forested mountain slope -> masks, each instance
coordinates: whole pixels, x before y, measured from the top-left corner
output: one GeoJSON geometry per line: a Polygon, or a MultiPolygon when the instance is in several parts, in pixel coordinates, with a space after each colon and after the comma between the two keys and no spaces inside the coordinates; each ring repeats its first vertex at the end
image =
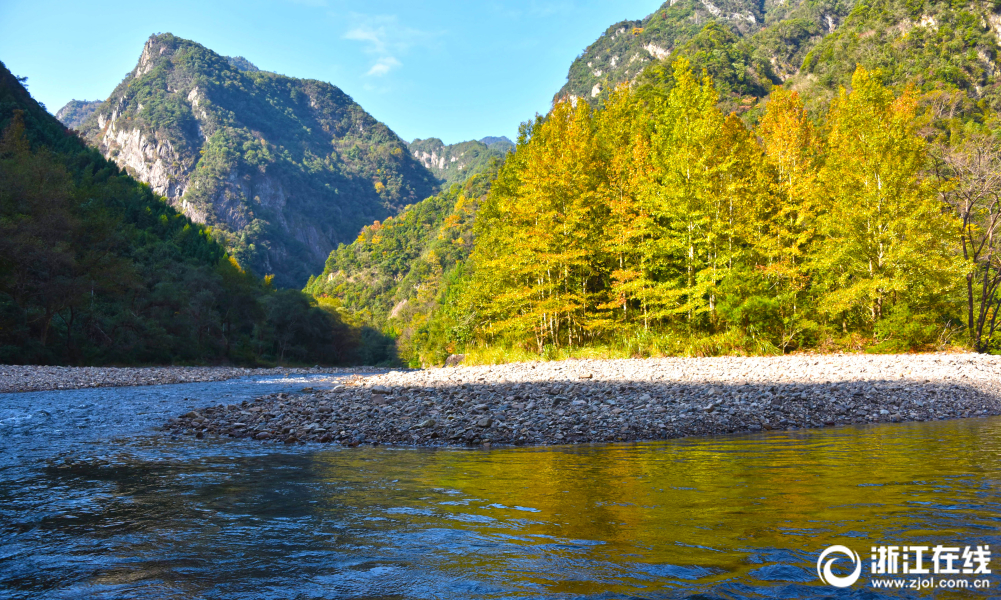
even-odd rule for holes
{"type": "MultiPolygon", "coordinates": [[[[305,291],[351,316],[356,321],[380,329],[398,337],[398,345],[406,355],[428,345],[428,339],[433,337],[437,362],[444,361],[450,348],[463,333],[456,327],[430,329],[429,324],[440,312],[452,309],[453,283],[462,277],[465,262],[473,248],[473,225],[479,203],[486,194],[501,162],[495,159],[466,179],[462,185],[454,184],[437,195],[407,208],[398,215],[366,227],[354,243],[340,246],[328,258],[324,271],[308,283],[305,291]]],[[[466,333],[471,333],[471,324],[467,324],[466,333]]]]}
{"type": "Polygon", "coordinates": [[[616,85],[635,80],[647,66],[682,55],[691,61],[697,72],[704,68],[714,77],[724,102],[732,102],[731,109],[749,108],[740,104],[742,99],[763,97],[772,83],[780,83],[797,72],[806,53],[827,34],[836,30],[854,4],[854,0],[792,0],[785,2],[750,0],[678,0],[664,3],[659,9],[642,20],[621,22],[611,26],[572,63],[568,75],[568,80],[556,97],[570,95],[586,99],[596,107],[616,85]]]}
{"type": "Polygon", "coordinates": [[[983,109],[998,110],[1001,106],[998,55],[1001,38],[1001,6],[991,2],[952,3],[939,1],[867,0],[859,3],[836,31],[827,36],[804,56],[800,72],[791,80],[791,84],[815,101],[829,99],[838,86],[848,86],[857,64],[878,72],[885,83],[897,87],[912,85],[923,94],[921,102],[933,108],[934,118],[974,118],[973,113],[983,114],[983,109]]]}
{"type": "Polygon", "coordinates": [[[161,194],[176,208],[195,221],[210,226],[241,265],[260,275],[273,274],[278,285],[300,287],[311,273],[319,272],[327,255],[339,243],[353,240],[361,227],[437,192],[437,179],[409,153],[406,144],[335,86],[319,81],[297,79],[259,70],[244,59],[223,57],[198,44],[169,34],[153,35],[144,46],[137,66],[80,128],[84,137],[107,157],[161,194]]]}
{"type": "Polygon", "coordinates": [[[344,326],[336,312],[323,311],[298,291],[275,291],[271,284],[241,270],[203,228],[171,208],[146,185],[136,181],[65,128],[30,96],[19,81],[0,63],[0,363],[44,364],[229,363],[251,364],[296,361],[325,364],[357,360],[360,332],[344,326]]]}
{"type": "Polygon", "coordinates": [[[515,149],[515,144],[505,136],[488,136],[478,140],[482,143],[486,145],[491,149],[496,150],[505,154],[515,149]]]}
{"type": "MultiPolygon", "coordinates": [[[[1001,15],[993,2],[950,3],[927,0],[829,0],[774,2],[739,1],[726,3],[695,0],[682,0],[666,4],[644,19],[614,24],[572,63],[567,82],[555,97],[570,95],[587,99],[594,107],[599,105],[614,86],[624,82],[642,83],[646,67],[661,67],[680,56],[688,58],[696,73],[704,69],[714,78],[724,110],[746,111],[766,96],[772,84],[786,83],[808,94],[812,103],[829,101],[838,85],[847,85],[857,64],[879,72],[886,83],[894,85],[914,84],[925,91],[947,87],[962,91],[974,104],[981,99],[996,108],[998,101],[994,86],[998,60],[992,49],[1001,34],[1001,15]]],[[[959,97],[939,97],[945,111],[955,111],[959,97]]]]}

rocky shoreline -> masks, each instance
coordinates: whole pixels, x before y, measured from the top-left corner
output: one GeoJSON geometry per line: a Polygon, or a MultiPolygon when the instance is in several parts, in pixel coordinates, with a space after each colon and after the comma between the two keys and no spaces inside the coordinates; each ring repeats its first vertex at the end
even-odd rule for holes
{"type": "Polygon", "coordinates": [[[274,375],[337,374],[365,372],[384,373],[388,370],[362,367],[346,368],[272,368],[256,369],[233,367],[77,367],[0,365],[0,393],[25,392],[68,389],[152,385],[220,381],[241,377],[274,375]]]}
{"type": "Polygon", "coordinates": [[[413,445],[558,444],[668,439],[686,436],[869,423],[938,420],[1001,414],[1001,357],[970,354],[927,354],[923,355],[800,355],[773,357],[674,358],[622,360],[580,360],[437,369],[340,378],[325,389],[307,388],[296,394],[280,393],[237,404],[210,406],[170,420],[164,429],[178,435],[219,435],[289,443],[316,442],[356,446],[364,443],[413,445]]]}

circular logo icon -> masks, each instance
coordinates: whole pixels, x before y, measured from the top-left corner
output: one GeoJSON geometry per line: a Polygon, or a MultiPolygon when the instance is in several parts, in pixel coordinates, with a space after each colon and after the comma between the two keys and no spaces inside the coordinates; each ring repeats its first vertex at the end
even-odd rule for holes
{"type": "Polygon", "coordinates": [[[859,578],[861,574],[862,564],[860,557],[857,553],[843,545],[833,545],[824,550],[820,555],[817,561],[817,572],[819,577],[824,583],[835,587],[842,588],[848,587],[854,584],[859,578]],[[830,554],[843,555],[854,562],[854,571],[847,575],[841,576],[832,572],[833,565],[839,560],[840,556],[836,556],[825,561],[830,554]]]}

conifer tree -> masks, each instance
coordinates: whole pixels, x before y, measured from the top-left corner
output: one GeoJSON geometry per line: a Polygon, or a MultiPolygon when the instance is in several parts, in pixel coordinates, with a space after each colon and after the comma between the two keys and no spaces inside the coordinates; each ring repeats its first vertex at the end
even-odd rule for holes
{"type": "Polygon", "coordinates": [[[717,94],[708,75],[700,83],[684,58],[674,64],[675,84],[665,100],[653,98],[649,116],[652,123],[650,173],[640,188],[639,201],[650,216],[642,248],[646,261],[644,272],[645,284],[650,290],[648,320],[664,321],[680,315],[690,329],[702,324],[714,309],[714,287],[718,279],[719,248],[721,243],[720,180],[722,164],[719,155],[723,117],[717,107],[717,94]]]}
{"type": "Polygon", "coordinates": [[[492,196],[495,212],[489,229],[483,229],[484,242],[498,249],[492,261],[479,254],[478,271],[487,274],[503,273],[506,283],[492,301],[490,309],[498,318],[497,331],[532,332],[539,351],[545,344],[578,346],[596,334],[601,324],[595,319],[598,306],[604,305],[607,275],[602,258],[607,210],[603,201],[606,187],[604,169],[596,139],[591,111],[587,104],[564,99],[556,103],[548,116],[533,127],[530,139],[518,150],[524,154],[513,186],[499,189],[492,196]]]}
{"type": "Polygon", "coordinates": [[[748,165],[757,171],[759,183],[751,209],[752,215],[745,220],[745,234],[753,249],[753,258],[730,283],[727,310],[735,324],[750,332],[767,337],[771,344],[783,350],[802,344],[804,334],[816,328],[809,310],[809,278],[805,263],[815,231],[817,187],[816,178],[820,155],[817,135],[798,94],[776,87],[772,91],[765,113],[756,131],[761,143],[762,154],[748,165]]]}
{"type": "Polygon", "coordinates": [[[648,314],[650,282],[644,275],[647,258],[643,250],[652,225],[649,213],[644,205],[638,202],[638,192],[643,181],[650,176],[650,145],[648,121],[644,117],[644,109],[628,85],[621,85],[610,95],[604,107],[595,117],[598,139],[606,166],[608,179],[606,201],[609,213],[605,252],[606,258],[610,263],[610,301],[601,307],[612,311],[608,327],[623,331],[630,329],[640,318],[645,328],[650,325],[644,316],[648,314]]]}

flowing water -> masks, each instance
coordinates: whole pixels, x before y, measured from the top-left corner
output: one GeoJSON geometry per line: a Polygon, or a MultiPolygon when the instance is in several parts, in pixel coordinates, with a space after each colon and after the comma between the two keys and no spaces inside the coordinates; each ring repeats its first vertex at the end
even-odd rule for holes
{"type": "Polygon", "coordinates": [[[1001,582],[995,575],[961,576],[965,581],[984,580],[991,590],[875,590],[870,582],[870,547],[884,545],[992,546],[1000,554],[1001,418],[840,428],[601,446],[479,449],[347,448],[171,437],[154,430],[169,417],[206,404],[238,402],[261,394],[313,385],[304,381],[245,379],[226,382],[0,395],[0,598],[602,598],[773,598],[992,597],[1001,582]],[[842,590],[820,582],[816,570],[818,553],[837,543],[861,554],[862,578],[842,590]]]}

